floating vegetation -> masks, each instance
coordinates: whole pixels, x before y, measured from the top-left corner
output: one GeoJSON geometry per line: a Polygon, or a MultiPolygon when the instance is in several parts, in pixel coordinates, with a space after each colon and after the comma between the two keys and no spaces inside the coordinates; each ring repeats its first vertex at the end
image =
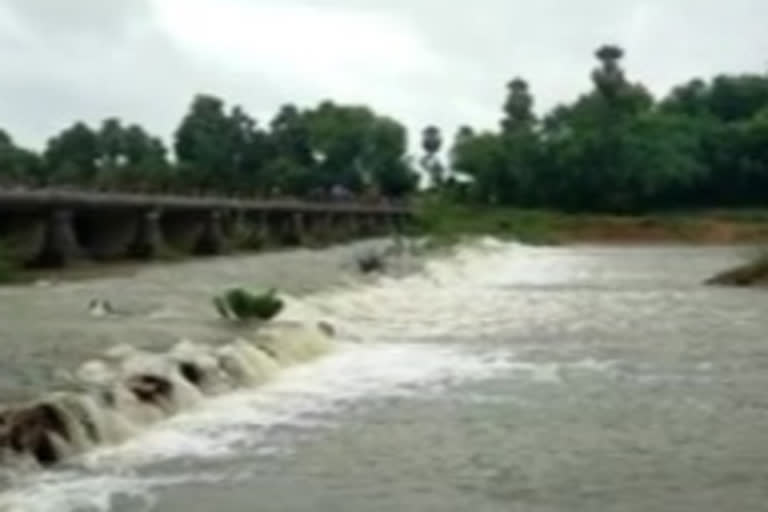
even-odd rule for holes
{"type": "Polygon", "coordinates": [[[278,297],[275,288],[260,292],[249,291],[243,288],[234,288],[227,291],[222,295],[214,297],[213,303],[218,313],[222,318],[241,321],[255,320],[268,321],[278,315],[284,307],[284,302],[278,297]]]}

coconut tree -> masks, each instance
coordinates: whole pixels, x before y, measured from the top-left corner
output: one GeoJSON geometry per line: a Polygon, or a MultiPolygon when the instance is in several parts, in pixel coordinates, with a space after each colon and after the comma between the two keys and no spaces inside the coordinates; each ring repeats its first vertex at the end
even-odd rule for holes
{"type": "Polygon", "coordinates": [[[441,163],[437,157],[437,155],[442,147],[443,141],[442,135],[439,129],[435,125],[430,125],[425,128],[422,133],[422,145],[425,155],[422,161],[422,165],[430,176],[433,186],[440,187],[444,181],[444,169],[441,163]]]}

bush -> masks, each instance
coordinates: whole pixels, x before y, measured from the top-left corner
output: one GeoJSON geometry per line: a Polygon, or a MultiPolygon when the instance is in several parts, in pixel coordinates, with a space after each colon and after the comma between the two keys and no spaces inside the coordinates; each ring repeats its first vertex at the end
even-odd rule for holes
{"type": "Polygon", "coordinates": [[[253,292],[240,288],[234,288],[227,291],[222,295],[213,298],[213,304],[221,317],[240,321],[257,320],[266,321],[270,320],[280,313],[284,306],[283,302],[276,294],[276,290],[272,289],[262,292],[253,292]]]}

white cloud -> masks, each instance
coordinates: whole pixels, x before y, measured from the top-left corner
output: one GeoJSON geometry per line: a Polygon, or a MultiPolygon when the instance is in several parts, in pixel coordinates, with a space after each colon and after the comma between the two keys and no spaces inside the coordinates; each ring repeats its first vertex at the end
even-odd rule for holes
{"type": "Polygon", "coordinates": [[[198,55],[211,59],[233,70],[245,69],[264,70],[281,74],[305,76],[311,74],[321,82],[337,74],[345,77],[356,74],[404,77],[434,65],[437,56],[430,53],[416,31],[398,18],[384,15],[374,15],[359,11],[321,9],[302,5],[245,3],[229,0],[155,0],[160,22],[173,38],[198,55]]]}
{"type": "Polygon", "coordinates": [[[768,16],[768,3],[763,0],[619,0],[538,0],[476,0],[470,3],[439,0],[73,0],[27,0],[0,0],[0,124],[22,142],[39,147],[48,136],[78,118],[93,122],[115,114],[169,137],[194,93],[207,91],[244,106],[265,122],[283,102],[310,105],[328,97],[343,103],[363,103],[406,122],[416,137],[424,125],[435,122],[451,136],[457,126],[466,122],[480,128],[496,127],[507,80],[518,73],[531,81],[541,111],[560,101],[572,99],[589,87],[589,70],[594,64],[591,51],[605,41],[626,46],[628,75],[649,85],[657,94],[695,75],[707,76],[722,71],[764,70],[768,65],[768,34],[763,25],[768,16]]]}
{"type": "Polygon", "coordinates": [[[243,3],[232,0],[157,0],[156,4],[159,20],[170,38],[185,51],[203,61],[211,73],[236,77],[246,87],[232,99],[265,116],[270,116],[278,105],[263,101],[265,96],[277,96],[280,102],[314,103],[327,98],[343,102],[367,103],[379,110],[411,118],[439,92],[439,83],[450,80],[451,66],[443,55],[431,49],[418,31],[405,19],[392,15],[345,9],[326,9],[298,4],[243,3]]]}

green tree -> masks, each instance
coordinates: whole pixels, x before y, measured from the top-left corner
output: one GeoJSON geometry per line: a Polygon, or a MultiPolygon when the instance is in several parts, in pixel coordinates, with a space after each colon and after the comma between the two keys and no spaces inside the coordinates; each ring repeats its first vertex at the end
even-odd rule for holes
{"type": "Polygon", "coordinates": [[[208,95],[198,95],[193,100],[189,110],[176,132],[174,146],[179,166],[178,174],[185,177],[201,189],[229,193],[246,193],[263,192],[267,186],[265,172],[268,160],[274,156],[267,134],[259,128],[257,122],[241,107],[235,106],[229,112],[221,99],[208,95]]]}
{"type": "Polygon", "coordinates": [[[475,201],[490,204],[499,204],[503,198],[501,192],[506,186],[506,178],[508,174],[508,161],[501,137],[497,134],[489,133],[474,134],[468,129],[460,132],[456,138],[452,151],[453,159],[453,169],[459,174],[470,176],[472,180],[470,197],[475,201]]]}
{"type": "Polygon", "coordinates": [[[618,97],[626,85],[624,70],[620,67],[620,62],[624,55],[624,51],[620,47],[611,45],[603,45],[595,53],[596,58],[601,62],[601,66],[593,71],[592,78],[600,94],[607,98],[613,98],[618,97]]]}
{"type": "Polygon", "coordinates": [[[16,185],[20,184],[31,185],[39,184],[45,178],[42,174],[42,166],[39,156],[32,152],[18,147],[14,144],[13,139],[4,131],[0,129],[0,185],[16,185]]]}
{"type": "Polygon", "coordinates": [[[327,190],[336,185],[340,185],[353,192],[376,192],[386,195],[401,196],[414,188],[417,178],[407,164],[405,157],[407,142],[406,130],[401,124],[390,118],[378,116],[367,107],[338,105],[326,100],[315,109],[305,111],[310,137],[310,149],[315,158],[312,182],[314,186],[327,190]]]}
{"type": "Polygon", "coordinates": [[[311,146],[309,127],[307,123],[306,114],[301,112],[295,105],[288,104],[281,107],[279,111],[270,123],[271,133],[271,138],[279,154],[294,160],[299,166],[310,168],[314,165],[315,161],[311,146]]]}
{"type": "Polygon", "coordinates": [[[414,172],[406,156],[407,150],[407,132],[404,126],[393,119],[385,117],[377,117],[368,131],[368,135],[364,152],[363,161],[368,173],[379,192],[388,197],[401,198],[412,192],[417,188],[419,180],[418,174],[414,172]]]}
{"type": "Polygon", "coordinates": [[[118,190],[163,190],[168,188],[169,167],[166,157],[166,150],[161,140],[150,135],[139,125],[124,126],[118,118],[109,118],[103,122],[97,134],[97,170],[94,179],[94,184],[103,189],[118,190]]]}
{"type": "Polygon", "coordinates": [[[538,182],[546,179],[547,200],[570,209],[595,209],[617,211],[628,211],[637,208],[639,198],[647,195],[647,191],[656,188],[654,174],[660,171],[651,167],[657,165],[658,155],[653,152],[666,150],[642,135],[652,133],[657,127],[650,117],[652,98],[642,86],[629,84],[619,63],[625,52],[614,46],[603,46],[595,53],[602,65],[592,72],[594,90],[578,99],[574,105],[557,107],[544,122],[544,164],[546,171],[537,174],[538,182]]]}
{"type": "Polygon", "coordinates": [[[716,125],[709,130],[705,139],[705,151],[704,156],[710,168],[708,178],[703,189],[698,192],[703,201],[724,206],[764,206],[768,200],[768,107],[748,120],[716,125]]]}
{"type": "Polygon", "coordinates": [[[269,177],[265,172],[266,163],[274,156],[274,150],[269,139],[269,134],[259,127],[258,122],[247,114],[241,107],[235,107],[230,113],[231,135],[231,144],[233,149],[232,162],[236,183],[234,187],[242,192],[263,195],[267,192],[269,185],[269,177]]]}
{"type": "Polygon", "coordinates": [[[711,113],[709,107],[709,92],[707,83],[699,78],[696,78],[682,85],[674,87],[669,95],[661,102],[660,107],[663,111],[674,114],[692,117],[700,117],[709,115],[711,113]]]}
{"type": "Polygon", "coordinates": [[[309,128],[306,114],[293,104],[287,104],[282,106],[270,123],[269,144],[274,153],[272,158],[268,163],[265,172],[268,188],[271,194],[305,195],[316,185],[313,181],[313,170],[315,166],[315,156],[312,151],[309,128]]]}
{"type": "Polygon", "coordinates": [[[213,96],[200,94],[194,98],[188,112],[184,117],[175,135],[174,147],[180,170],[189,175],[190,181],[201,189],[210,190],[229,188],[235,175],[231,143],[230,122],[224,110],[223,100],[213,96]]]}
{"type": "Polygon", "coordinates": [[[71,127],[63,131],[49,140],[44,155],[45,162],[51,182],[57,184],[80,185],[89,186],[93,184],[99,169],[99,158],[100,152],[98,135],[84,123],[78,122],[71,127]]]}
{"type": "Polygon", "coordinates": [[[535,116],[533,113],[534,100],[532,95],[529,90],[529,84],[523,79],[518,77],[512,80],[508,85],[508,95],[504,105],[504,110],[505,116],[502,121],[502,128],[503,132],[510,134],[517,131],[530,129],[535,121],[535,116]]]}
{"type": "Polygon", "coordinates": [[[743,121],[750,120],[759,112],[768,105],[768,76],[748,74],[734,76],[720,75],[715,78],[709,89],[708,102],[710,112],[717,118],[724,122],[743,121]]]}

